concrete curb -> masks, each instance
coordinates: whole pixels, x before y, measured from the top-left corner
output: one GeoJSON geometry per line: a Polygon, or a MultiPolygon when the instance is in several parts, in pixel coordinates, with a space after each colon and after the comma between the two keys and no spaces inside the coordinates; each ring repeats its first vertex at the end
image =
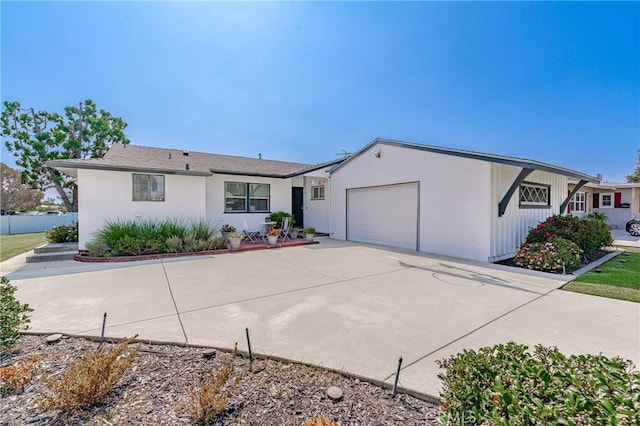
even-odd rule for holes
{"type": "MultiPolygon", "coordinates": [[[[251,351],[255,359],[268,360],[305,366],[335,373],[350,379],[355,379],[378,386],[384,389],[390,390],[393,388],[392,384],[381,380],[355,374],[345,371],[311,363],[275,356],[258,353],[251,351]]],[[[166,345],[184,347],[208,349],[213,349],[230,354],[234,348],[227,348],[181,342],[163,341],[137,338],[132,342],[154,345],[166,345]]],[[[439,397],[398,386],[398,393],[403,393],[434,404],[441,404],[439,397]]],[[[63,337],[81,338],[95,342],[100,342],[100,336],[77,334],[61,333],[63,337]]],[[[57,332],[47,332],[47,333],[23,331],[19,334],[33,336],[46,336],[57,332]]],[[[111,343],[116,342],[121,342],[126,338],[105,337],[104,340],[111,343]]],[[[238,354],[245,358],[249,358],[249,352],[238,350],[238,354]]]]}
{"type": "Polygon", "coordinates": [[[604,256],[597,260],[592,262],[577,270],[573,272],[573,278],[576,278],[585,273],[588,272],[604,263],[610,260],[624,252],[624,250],[617,250],[604,256]]]}

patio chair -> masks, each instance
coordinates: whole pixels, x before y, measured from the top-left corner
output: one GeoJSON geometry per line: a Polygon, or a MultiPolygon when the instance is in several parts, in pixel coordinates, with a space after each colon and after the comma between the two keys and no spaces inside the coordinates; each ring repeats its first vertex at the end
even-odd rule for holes
{"type": "Polygon", "coordinates": [[[290,220],[287,216],[283,220],[282,229],[281,227],[280,236],[282,240],[283,241],[287,240],[291,240],[289,236],[290,220]]]}
{"type": "Polygon", "coordinates": [[[256,240],[260,238],[260,231],[257,229],[251,229],[249,228],[247,220],[244,220],[244,227],[243,234],[246,239],[253,243],[254,243],[258,242],[256,240]]]}

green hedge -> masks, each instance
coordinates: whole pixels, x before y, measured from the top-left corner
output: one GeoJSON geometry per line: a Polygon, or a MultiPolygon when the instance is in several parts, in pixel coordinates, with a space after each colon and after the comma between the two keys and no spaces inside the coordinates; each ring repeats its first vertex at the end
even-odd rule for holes
{"type": "Polygon", "coordinates": [[[529,232],[526,239],[526,243],[543,243],[552,238],[559,237],[573,242],[588,256],[603,248],[612,244],[613,240],[604,220],[592,217],[581,218],[570,215],[554,215],[539,224],[529,232]]]}
{"type": "Polygon", "coordinates": [[[640,374],[629,361],[597,355],[565,356],[555,348],[546,348],[538,344],[531,353],[526,346],[510,342],[490,347],[481,348],[477,351],[469,350],[436,362],[446,371],[439,375],[444,385],[441,393],[442,407],[441,416],[443,421],[457,425],[477,424],[490,425],[547,425],[552,424],[575,425],[640,425],[640,374]]]}
{"type": "Polygon", "coordinates": [[[62,225],[54,227],[48,231],[47,231],[45,235],[47,240],[51,243],[57,243],[78,242],[78,224],[76,223],[72,225],[62,225]]]}

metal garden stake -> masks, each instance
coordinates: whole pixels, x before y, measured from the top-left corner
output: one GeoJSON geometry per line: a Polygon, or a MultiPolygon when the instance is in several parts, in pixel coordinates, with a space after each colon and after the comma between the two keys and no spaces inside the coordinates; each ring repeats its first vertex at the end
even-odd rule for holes
{"type": "Polygon", "coordinates": [[[397,386],[402,363],[403,360],[401,356],[399,359],[396,373],[393,387],[392,392],[392,397],[395,397],[397,392],[397,386]]]}
{"type": "Polygon", "coordinates": [[[248,328],[246,328],[246,335],[248,347],[250,363],[250,370],[252,366],[253,357],[252,352],[251,345],[248,328]]]}
{"type": "Polygon", "coordinates": [[[104,337],[106,322],[107,313],[105,312],[103,316],[102,328],[101,333],[100,341],[98,347],[98,348],[102,345],[104,341],[104,337]]]}

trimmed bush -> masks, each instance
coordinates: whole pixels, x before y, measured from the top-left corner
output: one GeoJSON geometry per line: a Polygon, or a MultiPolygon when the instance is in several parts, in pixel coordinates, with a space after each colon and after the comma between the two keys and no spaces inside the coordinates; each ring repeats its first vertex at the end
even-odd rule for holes
{"type": "Polygon", "coordinates": [[[601,355],[565,356],[555,348],[547,348],[537,344],[531,353],[526,346],[511,342],[490,347],[484,347],[477,351],[467,350],[436,363],[446,371],[438,376],[443,382],[441,419],[450,424],[531,425],[564,424],[587,425],[626,425],[637,424],[640,420],[640,373],[634,370],[631,362],[616,358],[611,359],[601,355]]]}
{"type": "Polygon", "coordinates": [[[524,244],[513,260],[515,265],[525,268],[543,271],[561,271],[564,266],[567,270],[576,266],[581,263],[581,250],[576,244],[568,240],[556,237],[552,238],[545,242],[524,244]]]}
{"type": "Polygon", "coordinates": [[[559,237],[574,242],[588,256],[605,247],[611,244],[613,241],[604,221],[598,218],[586,218],[582,219],[578,217],[569,215],[554,215],[539,224],[529,232],[526,239],[526,243],[543,243],[553,238],[559,237]]]}
{"type": "Polygon", "coordinates": [[[72,225],[62,225],[54,227],[46,232],[46,239],[51,243],[57,243],[78,242],[78,224],[76,223],[72,225]]]}
{"type": "Polygon", "coordinates": [[[28,323],[30,322],[29,313],[34,310],[27,304],[22,304],[16,299],[15,294],[17,290],[4,275],[0,279],[0,352],[10,348],[19,340],[20,336],[19,331],[28,329],[28,323]]]}

